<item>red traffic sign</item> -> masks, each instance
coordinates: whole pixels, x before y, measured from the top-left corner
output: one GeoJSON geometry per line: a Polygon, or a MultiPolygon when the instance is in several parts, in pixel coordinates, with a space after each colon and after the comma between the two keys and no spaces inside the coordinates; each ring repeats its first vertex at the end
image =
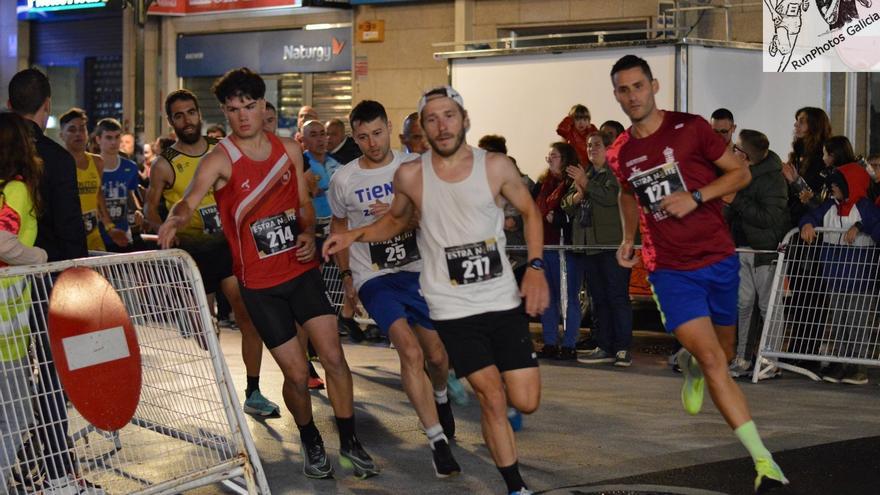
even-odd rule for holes
{"type": "Polygon", "coordinates": [[[140,353],[135,330],[124,305],[116,291],[104,277],[89,268],[76,267],[67,269],[58,278],[50,295],[48,321],[49,339],[55,365],[63,387],[74,407],[86,420],[99,429],[113,431],[124,427],[132,418],[139,402],[142,382],[140,353]]]}

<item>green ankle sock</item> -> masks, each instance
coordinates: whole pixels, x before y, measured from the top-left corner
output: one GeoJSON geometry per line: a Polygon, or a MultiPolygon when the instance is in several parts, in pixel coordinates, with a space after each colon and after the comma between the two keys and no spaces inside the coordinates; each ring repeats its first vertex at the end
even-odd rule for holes
{"type": "Polygon", "coordinates": [[[755,423],[751,419],[733,431],[746,448],[755,462],[759,459],[772,459],[772,455],[764,445],[758,433],[755,423]]]}

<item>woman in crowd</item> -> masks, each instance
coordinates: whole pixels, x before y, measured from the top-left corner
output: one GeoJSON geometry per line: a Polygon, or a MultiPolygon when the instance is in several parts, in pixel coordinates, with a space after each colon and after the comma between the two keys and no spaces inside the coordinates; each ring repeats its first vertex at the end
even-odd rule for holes
{"type": "MultiPolygon", "coordinates": [[[[558,344],[558,328],[560,316],[560,269],[559,252],[554,250],[544,250],[545,272],[550,289],[551,300],[548,308],[541,317],[543,332],[544,347],[539,354],[541,358],[572,360],[576,358],[575,346],[580,326],[581,316],[577,297],[581,281],[576,279],[575,274],[579,274],[582,270],[579,256],[566,255],[566,268],[569,275],[567,282],[568,304],[566,310],[564,337],[561,348],[558,344]]],[[[545,246],[562,244],[563,239],[570,239],[570,223],[561,207],[561,202],[571,183],[565,172],[567,167],[578,166],[578,156],[573,146],[563,142],[552,143],[546,159],[549,168],[540,178],[535,187],[537,204],[543,216],[544,242],[545,246]]]]}
{"type": "Polygon", "coordinates": [[[816,197],[822,190],[828,174],[823,158],[824,154],[823,148],[825,143],[831,136],[831,123],[824,110],[813,107],[805,107],[798,110],[795,115],[794,132],[794,139],[787,163],[783,164],[783,174],[790,186],[789,209],[792,225],[797,225],[802,216],[821,202],[822,198],[816,197]]]}
{"type": "MultiPolygon", "coordinates": [[[[38,188],[43,163],[38,156],[26,121],[15,113],[0,113],[0,266],[44,263],[48,257],[44,250],[33,246],[36,239],[38,214],[40,201],[38,188]]],[[[31,293],[28,282],[22,277],[4,277],[0,282],[0,302],[5,311],[0,312],[0,397],[4,398],[0,405],[0,466],[14,465],[16,453],[22,444],[22,434],[34,420],[31,399],[31,367],[28,357],[30,330],[29,318],[31,305],[31,293]]],[[[5,487],[7,473],[0,470],[0,486],[5,487]]]]}
{"type": "MultiPolygon", "coordinates": [[[[607,166],[606,151],[613,141],[611,134],[600,132],[589,136],[587,144],[589,163],[587,169],[571,166],[566,169],[567,174],[573,181],[562,202],[563,208],[572,219],[572,243],[576,245],[609,246],[618,246],[622,240],[622,231],[618,203],[619,183],[607,166]]],[[[598,332],[594,332],[598,346],[595,352],[578,358],[579,362],[591,364],[613,363],[617,366],[628,367],[631,363],[630,349],[632,338],[632,311],[628,290],[631,270],[622,267],[617,263],[614,249],[587,249],[583,258],[587,285],[599,326],[598,332]]],[[[569,277],[569,283],[579,283],[582,277],[572,273],[569,277]]]]}

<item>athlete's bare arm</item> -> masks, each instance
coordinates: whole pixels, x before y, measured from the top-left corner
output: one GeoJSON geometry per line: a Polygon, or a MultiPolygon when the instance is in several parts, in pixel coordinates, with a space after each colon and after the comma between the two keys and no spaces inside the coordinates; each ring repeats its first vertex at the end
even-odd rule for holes
{"type": "MultiPolygon", "coordinates": [[[[731,150],[727,149],[721,157],[713,163],[721,169],[722,175],[699,190],[702,195],[704,203],[736,192],[747,186],[751,180],[751,174],[747,164],[735,156],[731,150]]],[[[675,217],[682,218],[699,207],[690,192],[679,191],[664,198],[661,202],[661,206],[666,212],[675,217]]]]}
{"type": "Polygon", "coordinates": [[[149,231],[153,232],[157,232],[162,224],[162,220],[159,215],[158,210],[162,199],[163,193],[166,189],[170,188],[174,180],[174,172],[169,162],[160,156],[154,162],[150,170],[149,185],[145,194],[144,217],[145,223],[149,231]]]}
{"type": "Polygon", "coordinates": [[[639,222],[639,207],[638,202],[628,184],[622,184],[618,196],[618,201],[621,220],[623,237],[621,245],[617,251],[616,255],[619,265],[625,268],[632,268],[639,262],[639,256],[635,255],[634,248],[634,244],[639,222]]]}
{"type": "Polygon", "coordinates": [[[297,237],[296,248],[296,255],[298,260],[304,263],[310,261],[316,256],[315,247],[315,212],[308,192],[308,188],[303,170],[304,166],[302,159],[303,154],[301,146],[292,138],[280,138],[291,161],[297,184],[299,204],[299,211],[298,216],[300,233],[297,237]]]}
{"type": "MultiPolygon", "coordinates": [[[[528,190],[523,183],[516,167],[506,155],[495,153],[489,153],[486,158],[487,171],[491,189],[496,195],[500,194],[520,212],[524,223],[524,234],[528,250],[528,259],[542,258],[543,254],[543,225],[541,213],[528,190]]],[[[521,284],[521,295],[525,299],[526,311],[529,315],[535,316],[543,312],[549,306],[549,291],[546,278],[543,272],[539,270],[527,268],[521,284]]]]}
{"type": "Polygon", "coordinates": [[[190,221],[193,212],[212,187],[221,188],[231,171],[231,163],[221,148],[217,147],[203,157],[200,161],[194,173],[194,177],[187,188],[182,199],[173,206],[164,222],[158,230],[158,241],[161,248],[168,248],[172,246],[178,229],[186,226],[190,221]]]}
{"type": "Polygon", "coordinates": [[[329,257],[348,247],[354,242],[378,242],[390,239],[401,233],[413,229],[413,222],[416,215],[416,204],[410,195],[420,192],[415,187],[421,188],[420,161],[413,161],[401,165],[395,173],[393,181],[394,198],[387,213],[377,221],[370,225],[341,233],[332,235],[325,241],[322,256],[329,261],[329,257]]]}

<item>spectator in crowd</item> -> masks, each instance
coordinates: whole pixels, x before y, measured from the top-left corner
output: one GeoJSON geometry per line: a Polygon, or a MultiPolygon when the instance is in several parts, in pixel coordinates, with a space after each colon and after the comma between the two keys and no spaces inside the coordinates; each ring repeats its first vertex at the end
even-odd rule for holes
{"type": "Polygon", "coordinates": [[[788,161],[783,164],[783,174],[790,186],[789,203],[789,210],[792,220],[792,224],[797,225],[802,217],[809,211],[809,202],[823,187],[826,177],[825,165],[823,161],[823,145],[831,136],[831,125],[828,117],[824,110],[813,107],[805,107],[798,110],[795,115],[794,134],[794,139],[788,161]]]}
{"type": "MultiPolygon", "coordinates": [[[[813,107],[804,107],[795,112],[794,138],[787,162],[783,163],[783,175],[789,185],[788,211],[790,216],[790,225],[798,226],[802,218],[813,208],[817,207],[827,176],[827,168],[823,160],[824,144],[831,136],[830,120],[823,110],[813,107]]],[[[786,319],[793,322],[792,335],[802,343],[796,350],[803,354],[815,354],[819,351],[818,343],[824,332],[825,310],[825,290],[816,249],[805,248],[802,244],[795,242],[790,247],[789,255],[803,261],[789,266],[790,289],[794,295],[793,300],[786,307],[786,319]]],[[[802,368],[804,374],[814,380],[820,380],[820,368],[818,362],[805,360],[792,363],[802,368]]]]}
{"type": "MultiPolygon", "coordinates": [[[[781,173],[782,163],[777,154],[770,150],[768,138],[761,132],[743,128],[733,149],[735,154],[749,164],[752,179],[749,185],[738,192],[724,212],[732,233],[733,239],[737,247],[758,250],[775,250],[787,232],[789,219],[787,210],[788,188],[781,173]]],[[[745,376],[751,365],[753,351],[746,348],[752,336],[750,332],[753,312],[757,304],[762,319],[766,317],[773,277],[772,263],[776,257],[775,253],[757,254],[749,252],[739,252],[740,282],[738,296],[738,338],[735,358],[730,367],[732,376],[745,376]]]]}
{"type": "MultiPolygon", "coordinates": [[[[42,160],[38,157],[27,121],[15,113],[0,113],[0,194],[2,198],[0,209],[0,266],[44,263],[47,258],[46,250],[33,246],[37,236],[37,217],[39,209],[39,186],[42,170],[42,160]]],[[[34,419],[31,389],[33,374],[28,356],[31,330],[28,320],[32,300],[30,283],[24,277],[7,277],[2,280],[5,293],[3,299],[4,307],[0,315],[0,323],[3,329],[0,335],[0,405],[0,487],[7,487],[8,467],[15,465],[17,453],[34,419]]]]}
{"type": "Polygon", "coordinates": [[[731,111],[725,108],[720,108],[711,113],[710,123],[715,133],[719,135],[727,144],[729,149],[733,149],[735,132],[737,127],[734,121],[734,117],[731,111]]]}
{"type": "MultiPolygon", "coordinates": [[[[577,358],[579,362],[588,364],[609,363],[622,367],[631,366],[632,322],[633,318],[629,292],[630,269],[621,267],[616,260],[616,251],[612,249],[587,249],[582,257],[582,271],[577,273],[569,272],[569,282],[578,290],[584,274],[598,325],[598,332],[594,332],[598,347],[594,352],[577,358]]],[[[612,135],[600,131],[590,136],[587,144],[590,161],[586,169],[576,166],[569,166],[566,171],[572,182],[562,202],[563,208],[572,220],[572,244],[592,246],[618,246],[622,240],[622,230],[618,202],[620,183],[608,167],[606,157],[607,149],[612,143],[612,135]]]]}
{"type": "Polygon", "coordinates": [[[335,118],[328,121],[325,126],[328,142],[328,153],[337,161],[342,164],[346,164],[362,155],[361,151],[354,139],[346,134],[345,124],[341,119],[335,118]]]}
{"type": "MultiPolygon", "coordinates": [[[[828,295],[828,327],[831,333],[829,352],[838,357],[853,359],[873,358],[873,346],[860,345],[866,335],[876,332],[875,312],[869,309],[878,307],[878,276],[872,268],[879,261],[873,243],[880,240],[880,212],[866,197],[871,178],[859,163],[850,163],[834,169],[829,178],[831,196],[819,207],[807,213],[800,222],[800,236],[810,245],[818,239],[814,227],[824,227],[846,229],[845,234],[826,234],[822,236],[820,249],[821,273],[828,295]]],[[[822,378],[827,382],[860,385],[868,384],[866,368],[860,365],[833,363],[824,370],[822,378]]]]}
{"type": "Polygon", "coordinates": [[[587,107],[581,104],[575,104],[570,110],[568,114],[560,123],[555,132],[569,144],[573,146],[576,151],[579,163],[585,166],[589,161],[587,153],[586,144],[587,138],[592,134],[598,131],[595,126],[591,124],[591,117],[590,112],[587,107]]]}
{"type": "MultiPolygon", "coordinates": [[[[579,331],[581,319],[580,307],[577,303],[580,283],[569,278],[568,283],[568,305],[565,309],[564,334],[562,346],[558,346],[561,295],[560,290],[560,255],[558,251],[544,249],[545,273],[550,289],[550,305],[541,317],[544,345],[538,356],[545,359],[576,360],[575,346],[579,331]]],[[[570,239],[570,223],[561,207],[561,202],[571,183],[564,171],[570,166],[578,166],[578,156],[573,146],[564,142],[552,143],[546,159],[549,167],[536,184],[536,202],[543,218],[544,246],[561,245],[564,239],[570,239]]],[[[582,269],[579,257],[566,256],[566,268],[568,274],[581,273],[582,269]]]]}
{"type": "Polygon", "coordinates": [[[308,105],[303,105],[300,109],[297,115],[297,128],[294,136],[295,140],[301,143],[303,129],[306,122],[319,119],[318,115],[314,108],[308,105]]]}
{"type": "Polygon", "coordinates": [[[126,156],[124,157],[134,161],[136,157],[136,141],[134,135],[130,133],[123,133],[120,138],[120,152],[126,156]]]}
{"type": "MultiPolygon", "coordinates": [[[[66,150],[44,134],[51,108],[51,87],[45,74],[35,69],[27,69],[18,73],[9,81],[9,108],[30,122],[36,150],[43,163],[43,172],[39,190],[42,206],[38,220],[37,236],[35,245],[46,250],[48,262],[65,260],[88,256],[78,192],[75,160],[66,150]]],[[[32,317],[31,328],[35,335],[34,351],[39,378],[34,384],[39,420],[34,427],[35,437],[42,449],[42,464],[46,474],[42,492],[47,495],[69,493],[103,495],[104,491],[99,487],[90,483],[76,473],[69,443],[67,404],[54,363],[44,319],[32,317]]],[[[47,284],[36,285],[36,300],[48,301],[47,284]]],[[[36,305],[31,314],[48,314],[47,306],[44,302],[36,305]]]]}
{"type": "MultiPolygon", "coordinates": [[[[823,161],[826,168],[835,169],[843,165],[856,162],[857,158],[853,150],[850,140],[845,136],[833,136],[824,142],[823,147],[823,161]]],[[[829,176],[831,172],[827,172],[829,176]]]]}
{"type": "Polygon", "coordinates": [[[880,207],[880,153],[874,153],[876,154],[869,155],[865,161],[866,171],[872,179],[872,183],[869,192],[869,197],[873,197],[877,206],[880,207]]]}
{"type": "Polygon", "coordinates": [[[421,154],[428,150],[428,144],[421,126],[418,112],[413,112],[404,119],[402,126],[402,132],[399,136],[402,148],[406,152],[421,154]]]}
{"type": "Polygon", "coordinates": [[[222,139],[226,137],[226,130],[222,125],[216,124],[208,127],[206,131],[206,136],[212,138],[218,140],[222,139]]]}
{"type": "Polygon", "coordinates": [[[601,124],[599,131],[610,135],[613,143],[621,133],[622,134],[625,130],[624,126],[619,122],[614,120],[608,120],[601,124]]]}
{"type": "Polygon", "coordinates": [[[326,195],[330,179],[341,164],[328,154],[326,130],[321,122],[316,120],[304,122],[302,130],[302,142],[304,150],[304,163],[306,170],[305,179],[309,185],[315,210],[317,225],[317,236],[322,237],[326,236],[325,227],[329,226],[330,217],[332,216],[326,195]]]}

